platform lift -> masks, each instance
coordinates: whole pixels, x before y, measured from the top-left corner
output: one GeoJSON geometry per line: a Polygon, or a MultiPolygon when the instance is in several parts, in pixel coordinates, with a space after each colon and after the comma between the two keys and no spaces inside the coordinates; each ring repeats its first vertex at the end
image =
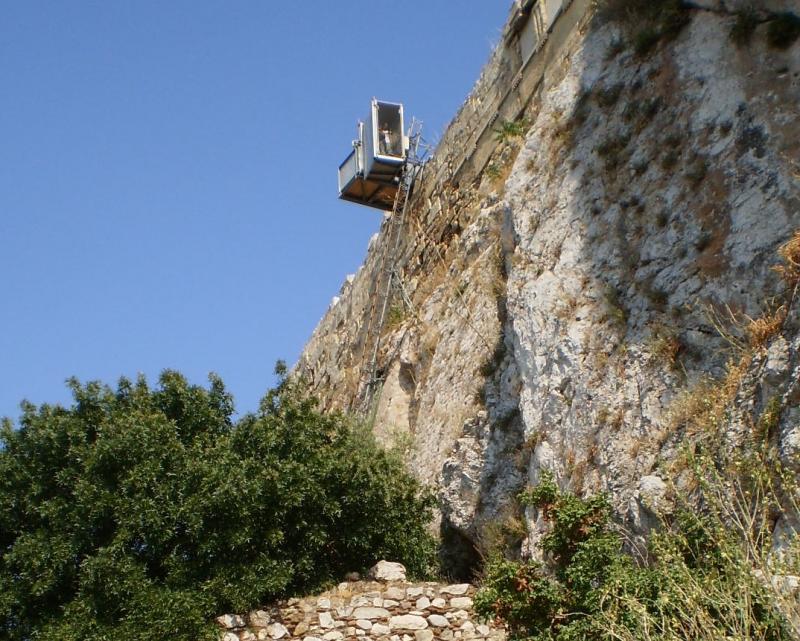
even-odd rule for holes
{"type": "Polygon", "coordinates": [[[404,132],[403,104],[386,102],[372,98],[368,117],[357,125],[357,139],[352,142],[353,149],[339,168],[339,197],[344,200],[384,210],[392,210],[408,154],[409,146],[409,138],[404,132]]]}
{"type": "Polygon", "coordinates": [[[339,195],[341,199],[387,211],[385,225],[386,251],[382,252],[380,267],[370,291],[370,308],[366,321],[362,352],[362,364],[357,403],[365,414],[369,409],[374,391],[383,378],[378,373],[377,365],[382,333],[386,317],[388,303],[394,289],[399,289],[407,300],[401,280],[397,259],[407,207],[416,181],[421,177],[429,147],[422,140],[421,123],[413,119],[407,135],[404,133],[402,104],[379,101],[373,98],[367,120],[358,123],[358,139],[353,142],[353,150],[339,168],[339,195]]]}

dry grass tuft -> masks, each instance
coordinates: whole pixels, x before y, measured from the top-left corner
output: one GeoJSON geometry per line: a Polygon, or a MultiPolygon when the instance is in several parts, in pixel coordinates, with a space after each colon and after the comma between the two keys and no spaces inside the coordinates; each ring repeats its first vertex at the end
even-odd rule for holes
{"type": "Polygon", "coordinates": [[[528,535],[528,528],[520,505],[515,501],[504,504],[495,519],[482,525],[479,529],[477,539],[477,546],[479,554],[485,559],[497,554],[504,556],[510,553],[514,556],[514,551],[528,535]]]}
{"type": "Polygon", "coordinates": [[[670,424],[672,431],[684,427],[688,436],[696,436],[717,432],[723,421],[728,407],[735,398],[752,358],[750,354],[744,354],[738,362],[729,362],[726,375],[719,381],[706,377],[697,382],[694,386],[677,397],[670,408],[670,424]]]}
{"type": "Polygon", "coordinates": [[[786,305],[783,305],[776,310],[756,319],[751,319],[747,325],[746,330],[750,345],[753,347],[761,347],[765,345],[769,339],[776,335],[781,329],[787,317],[788,313],[786,305]]]}
{"type": "Polygon", "coordinates": [[[684,346],[679,337],[675,332],[664,327],[658,327],[652,334],[647,346],[652,356],[657,363],[665,365],[671,368],[675,368],[678,363],[678,357],[683,350],[684,346]]]}
{"type": "Polygon", "coordinates": [[[782,277],[789,287],[794,288],[800,283],[800,229],[794,233],[791,239],[782,246],[778,252],[780,256],[783,260],[784,264],[773,267],[773,270],[782,277]]]}

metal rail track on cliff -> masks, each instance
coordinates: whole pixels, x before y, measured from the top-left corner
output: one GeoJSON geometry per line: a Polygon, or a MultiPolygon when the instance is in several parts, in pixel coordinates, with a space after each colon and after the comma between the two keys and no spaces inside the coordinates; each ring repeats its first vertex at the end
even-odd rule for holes
{"type": "Polygon", "coordinates": [[[416,181],[420,179],[425,166],[424,153],[420,156],[421,136],[421,124],[415,121],[412,125],[409,137],[411,141],[409,152],[400,177],[400,181],[388,222],[386,237],[387,251],[384,252],[373,292],[364,345],[359,401],[360,408],[364,414],[369,411],[375,389],[379,383],[383,381],[383,375],[378,376],[378,360],[381,344],[381,340],[393,287],[400,279],[397,263],[400,241],[408,207],[416,181]]]}

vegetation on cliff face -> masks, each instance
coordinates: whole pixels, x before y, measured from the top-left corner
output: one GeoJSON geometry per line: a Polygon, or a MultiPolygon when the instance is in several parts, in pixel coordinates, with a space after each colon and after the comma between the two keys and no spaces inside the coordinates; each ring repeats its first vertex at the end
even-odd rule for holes
{"type": "MultiPolygon", "coordinates": [[[[596,0],[599,14],[602,18],[620,23],[625,29],[627,39],[637,54],[642,56],[648,53],[662,40],[668,40],[678,35],[691,19],[691,11],[700,8],[697,4],[683,0],[596,0]]],[[[766,42],[775,49],[788,49],[800,36],[800,17],[790,11],[778,12],[766,11],[753,2],[732,13],[735,19],[730,32],[731,39],[740,47],[750,43],[754,32],[760,24],[766,24],[766,42]]],[[[621,39],[615,47],[621,50],[626,45],[621,39]]]]}
{"type": "Polygon", "coordinates": [[[685,498],[677,500],[677,509],[662,516],[662,529],[651,537],[647,550],[624,551],[625,534],[610,521],[611,509],[603,495],[584,499],[560,490],[551,477],[545,474],[541,483],[524,494],[523,501],[541,511],[550,528],[539,544],[546,562],[515,562],[496,556],[488,565],[483,587],[475,599],[477,612],[485,617],[507,625],[512,638],[565,641],[583,639],[638,641],[749,639],[787,641],[797,638],[800,610],[790,580],[800,567],[797,549],[789,549],[779,556],[771,552],[771,517],[789,497],[797,510],[798,487],[776,464],[766,447],[736,461],[742,473],[732,482],[725,478],[716,461],[704,454],[693,457],[693,471],[701,489],[691,503],[685,498]]]}
{"type": "Polygon", "coordinates": [[[431,517],[432,499],[404,470],[401,460],[377,447],[370,436],[352,427],[342,415],[323,415],[286,380],[264,397],[258,413],[234,422],[232,401],[218,378],[212,377],[209,389],[190,385],[176,372],[164,372],[156,388],[150,388],[142,377],[135,383],[122,379],[115,391],[101,384],[71,382],[75,402],[71,408],[26,405],[18,430],[6,420],[0,435],[0,637],[12,640],[196,640],[214,635],[207,622],[224,611],[243,611],[277,596],[313,589],[352,570],[360,570],[385,556],[402,561],[416,574],[425,572],[434,546],[425,528],[431,517]]]}
{"type": "Polygon", "coordinates": [[[660,40],[674,38],[690,20],[689,6],[681,0],[599,0],[598,6],[601,17],[619,22],[624,26],[631,44],[638,55],[646,55],[660,40]]]}

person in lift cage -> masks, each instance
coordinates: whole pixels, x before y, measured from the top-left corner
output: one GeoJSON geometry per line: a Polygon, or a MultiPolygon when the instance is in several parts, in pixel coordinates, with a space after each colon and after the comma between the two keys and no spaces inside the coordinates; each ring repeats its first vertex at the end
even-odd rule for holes
{"type": "Polygon", "coordinates": [[[393,155],[392,150],[391,131],[387,123],[383,123],[380,130],[380,150],[381,154],[386,155],[393,155]]]}

